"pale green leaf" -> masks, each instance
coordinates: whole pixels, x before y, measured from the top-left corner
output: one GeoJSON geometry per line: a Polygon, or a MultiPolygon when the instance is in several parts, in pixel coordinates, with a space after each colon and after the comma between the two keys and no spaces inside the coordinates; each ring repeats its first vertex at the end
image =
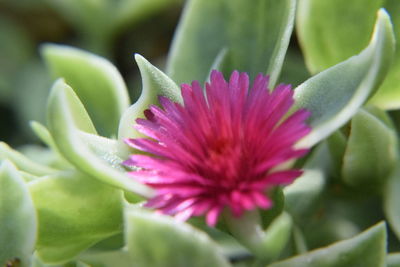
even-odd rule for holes
{"type": "Polygon", "coordinates": [[[10,266],[6,264],[14,262],[19,266],[26,267],[30,266],[30,258],[35,246],[36,241],[37,223],[36,215],[31,197],[24,181],[15,168],[9,161],[3,161],[0,167],[0,266],[10,266]]]}
{"type": "Polygon", "coordinates": [[[59,80],[54,85],[49,99],[48,118],[49,131],[53,137],[58,149],[63,156],[77,168],[91,176],[111,185],[143,195],[148,196],[151,194],[151,190],[147,187],[129,178],[126,173],[121,171],[120,160],[118,152],[117,141],[95,136],[88,116],[77,96],[72,89],[61,80],[59,80]]]}
{"type": "Polygon", "coordinates": [[[397,159],[397,141],[396,132],[387,126],[379,119],[366,111],[362,109],[351,119],[351,129],[347,144],[346,150],[343,158],[342,177],[345,183],[352,186],[367,188],[376,190],[382,186],[388,176],[392,171],[397,159]]]}
{"type": "Polygon", "coordinates": [[[254,0],[251,4],[246,0],[192,0],[187,3],[175,36],[169,56],[167,67],[167,72],[177,83],[190,82],[194,80],[205,81],[210,68],[221,49],[225,48],[229,50],[230,64],[229,70],[247,71],[253,77],[260,72],[271,75],[271,85],[273,86],[279,75],[292,31],[296,1],[292,0],[254,0]]]}
{"type": "Polygon", "coordinates": [[[358,109],[379,86],[387,73],[394,51],[394,39],[391,22],[388,15],[384,10],[380,10],[377,19],[373,36],[368,47],[359,54],[329,69],[322,72],[308,80],[295,89],[294,97],[296,101],[296,108],[305,108],[311,112],[309,123],[312,128],[312,132],[300,141],[300,146],[308,147],[313,145],[329,135],[344,124],[356,113],[358,109]]]}
{"type": "Polygon", "coordinates": [[[385,267],[386,245],[386,232],[384,223],[381,223],[350,239],[335,243],[327,247],[318,249],[289,259],[268,265],[268,267],[326,267],[385,267]]]}
{"type": "MultiPolygon", "coordinates": [[[[356,0],[349,1],[345,0],[326,1],[314,0],[300,0],[296,24],[300,42],[308,67],[312,73],[317,73],[342,61],[354,54],[359,52],[368,42],[368,36],[373,25],[376,11],[381,7],[385,7],[392,16],[396,37],[400,37],[400,16],[398,16],[400,9],[400,3],[396,0],[376,0],[372,1],[356,0]]],[[[391,109],[395,109],[400,107],[400,96],[399,92],[400,76],[400,54],[398,51],[400,47],[399,41],[396,46],[397,51],[394,57],[394,63],[386,79],[377,93],[370,101],[382,108],[391,109]]]]}
{"type": "Polygon", "coordinates": [[[387,267],[400,267],[400,253],[390,253],[392,254],[388,254],[387,259],[387,267]]]}
{"type": "Polygon", "coordinates": [[[219,247],[204,233],[185,223],[179,222],[170,217],[137,209],[129,209],[125,215],[125,239],[127,243],[129,253],[133,260],[133,264],[138,267],[185,267],[189,266],[196,267],[211,266],[215,267],[230,266],[226,259],[223,257],[219,247]]]}
{"type": "Polygon", "coordinates": [[[129,106],[129,98],[127,92],[126,86],[118,70],[108,60],[82,50],[66,46],[46,44],[42,49],[43,55],[55,77],[62,77],[73,89],[84,105],[97,128],[102,135],[109,137],[116,136],[119,120],[122,114],[129,106]]]}
{"type": "Polygon", "coordinates": [[[393,172],[390,176],[387,182],[385,187],[385,191],[383,195],[384,197],[384,211],[389,224],[391,228],[396,235],[400,241],[400,205],[399,207],[400,199],[400,166],[398,161],[397,166],[393,172]]]}
{"type": "Polygon", "coordinates": [[[138,100],[130,107],[126,110],[121,119],[119,127],[118,136],[120,140],[127,138],[132,138],[140,136],[138,132],[133,127],[137,118],[144,118],[143,111],[149,108],[149,105],[154,104],[158,104],[158,96],[164,96],[176,102],[182,102],[182,99],[179,87],[170,78],[140,55],[136,54],[135,57],[137,64],[138,64],[142,79],[142,92],[138,100]]]}
{"type": "Polygon", "coordinates": [[[33,161],[21,153],[9,147],[6,143],[2,142],[0,142],[0,161],[2,160],[6,160],[6,159],[12,162],[18,169],[34,175],[40,176],[49,174],[55,171],[56,171],[56,169],[49,167],[33,161]]]}
{"type": "Polygon", "coordinates": [[[93,178],[81,173],[71,172],[62,172],[30,182],[29,185],[37,212],[39,221],[39,230],[38,241],[36,247],[39,258],[46,263],[60,263],[68,261],[82,251],[103,239],[116,234],[122,230],[122,191],[109,186],[97,181],[93,178]]]}

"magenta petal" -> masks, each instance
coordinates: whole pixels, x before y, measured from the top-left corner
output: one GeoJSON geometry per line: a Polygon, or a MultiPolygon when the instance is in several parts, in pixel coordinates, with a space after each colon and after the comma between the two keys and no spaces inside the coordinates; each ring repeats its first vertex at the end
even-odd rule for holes
{"type": "Polygon", "coordinates": [[[130,172],[130,177],[153,188],[157,196],[147,201],[146,206],[184,221],[193,216],[206,215],[207,224],[214,227],[223,209],[230,210],[234,216],[240,216],[247,210],[252,210],[257,208],[268,209],[272,207],[273,203],[266,193],[270,188],[289,184],[303,173],[299,169],[276,171],[278,167],[290,160],[295,160],[307,153],[308,149],[296,149],[295,144],[312,130],[305,122],[311,114],[305,110],[298,110],[288,115],[294,104],[293,93],[290,85],[280,84],[273,91],[268,88],[269,77],[261,74],[257,75],[251,87],[247,74],[234,71],[227,82],[219,71],[213,70],[210,76],[210,82],[205,84],[205,91],[197,81],[181,86],[183,105],[174,102],[163,96],[159,97],[160,107],[152,105],[145,112],[146,119],[137,119],[135,128],[149,138],[125,139],[127,144],[148,154],[131,156],[124,164],[137,167],[137,171],[130,172]]]}

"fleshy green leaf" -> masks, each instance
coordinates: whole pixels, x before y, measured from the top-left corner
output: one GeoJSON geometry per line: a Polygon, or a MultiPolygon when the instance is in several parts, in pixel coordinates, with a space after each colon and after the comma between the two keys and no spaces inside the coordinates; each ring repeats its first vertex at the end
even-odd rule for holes
{"type": "MultiPolygon", "coordinates": [[[[333,1],[303,0],[299,2],[298,14],[296,23],[298,36],[304,53],[308,68],[314,73],[319,72],[344,60],[354,54],[359,52],[368,42],[367,38],[374,21],[376,11],[381,7],[385,7],[392,16],[396,37],[400,37],[400,16],[398,16],[400,9],[400,3],[396,0],[377,0],[371,1],[357,0],[351,1],[341,0],[333,1]]],[[[400,92],[399,88],[400,80],[400,46],[400,42],[397,42],[396,49],[397,51],[394,57],[394,63],[386,79],[377,93],[370,101],[382,108],[393,109],[400,107],[400,92]]]]}
{"type": "Polygon", "coordinates": [[[258,210],[254,210],[252,211],[248,211],[239,217],[235,217],[227,212],[224,217],[230,231],[235,238],[242,244],[255,254],[258,259],[263,262],[267,262],[277,258],[284,248],[290,237],[292,228],[292,217],[287,213],[283,212],[270,223],[266,230],[262,229],[261,218],[258,210]]]}
{"type": "Polygon", "coordinates": [[[323,175],[322,171],[315,169],[306,169],[301,177],[297,178],[294,183],[284,188],[285,200],[285,209],[297,220],[304,220],[309,213],[310,209],[316,205],[325,185],[324,175],[323,175]]]}
{"type": "Polygon", "coordinates": [[[83,103],[94,123],[101,134],[108,137],[115,136],[117,132],[118,123],[122,113],[129,107],[129,98],[127,92],[126,86],[119,72],[110,62],[103,58],[82,50],[66,46],[46,44],[41,51],[50,69],[56,77],[63,77],[66,81],[74,90],[83,103]]]}
{"type": "Polygon", "coordinates": [[[118,134],[119,139],[138,137],[139,133],[135,130],[133,128],[136,119],[144,117],[143,112],[144,110],[148,109],[150,104],[158,104],[158,96],[162,95],[176,102],[182,102],[182,98],[180,92],[180,88],[170,78],[140,55],[136,54],[135,57],[137,64],[138,64],[142,79],[142,92],[137,102],[127,109],[123,115],[120,122],[118,134]]]}
{"type": "Polygon", "coordinates": [[[38,215],[39,225],[39,231],[38,240],[36,248],[39,256],[45,263],[57,263],[66,262],[85,249],[105,238],[114,235],[122,230],[122,191],[109,186],[83,174],[75,172],[64,172],[59,173],[33,181],[29,184],[31,192],[38,215]]]}
{"type": "Polygon", "coordinates": [[[354,186],[362,186],[363,188],[376,189],[383,185],[387,177],[392,171],[397,159],[397,139],[395,131],[387,126],[376,117],[362,109],[353,117],[351,124],[351,129],[347,144],[346,150],[343,158],[342,175],[343,180],[349,185],[354,186]]]}
{"type": "Polygon", "coordinates": [[[136,266],[133,261],[127,250],[117,250],[113,251],[91,252],[86,252],[79,256],[79,260],[97,267],[117,267],[115,266],[122,267],[129,267],[136,266]]]}
{"type": "Polygon", "coordinates": [[[33,161],[25,156],[21,153],[9,147],[6,143],[2,142],[0,142],[0,160],[4,160],[6,159],[10,161],[14,164],[15,164],[18,169],[34,175],[40,176],[45,175],[52,173],[56,170],[47,166],[38,163],[33,161]]]}
{"type": "Polygon", "coordinates": [[[121,166],[119,165],[117,141],[95,136],[94,129],[84,108],[72,89],[61,80],[58,80],[54,85],[49,99],[48,118],[49,131],[53,137],[58,149],[63,156],[77,168],[83,172],[108,184],[146,196],[151,195],[151,190],[147,187],[129,178],[126,173],[120,171],[121,166]]]}
{"type": "Polygon", "coordinates": [[[342,267],[346,266],[357,267],[385,267],[386,245],[386,232],[384,223],[379,224],[348,240],[338,242],[324,248],[319,249],[279,262],[269,265],[269,267],[322,267],[326,266],[333,267],[342,267]]]}
{"type": "Polygon", "coordinates": [[[6,264],[14,262],[20,266],[26,267],[29,266],[31,254],[33,253],[36,240],[37,222],[36,215],[31,197],[24,181],[15,168],[9,161],[3,161],[0,167],[0,266],[17,266],[6,264]]]}
{"type": "Polygon", "coordinates": [[[378,87],[384,78],[388,70],[394,51],[394,39],[391,22],[388,15],[384,10],[380,10],[373,35],[369,45],[360,54],[349,59],[329,69],[322,72],[308,80],[295,89],[294,97],[296,101],[296,107],[308,109],[312,113],[309,122],[313,131],[301,141],[299,145],[307,147],[313,145],[329,135],[344,124],[356,113],[358,109],[378,87]]]}
{"type": "Polygon", "coordinates": [[[275,83],[279,75],[292,31],[296,0],[254,0],[251,4],[246,0],[191,0],[187,4],[175,36],[168,61],[167,72],[177,83],[190,82],[194,80],[205,81],[210,68],[221,49],[225,48],[229,49],[230,63],[230,70],[249,71],[251,78],[261,71],[271,75],[271,86],[275,83]]]}
{"type": "Polygon", "coordinates": [[[400,267],[400,253],[390,253],[392,254],[388,254],[387,259],[387,267],[400,267]]]}
{"type": "Polygon", "coordinates": [[[185,223],[178,222],[170,217],[137,209],[131,209],[126,212],[125,217],[125,239],[127,243],[129,253],[133,260],[134,265],[139,267],[144,266],[160,267],[213,266],[217,267],[222,266],[231,266],[222,255],[218,246],[204,233],[185,223]]]}
{"type": "Polygon", "coordinates": [[[400,169],[399,162],[397,162],[397,166],[389,178],[386,184],[384,196],[384,211],[387,219],[391,228],[396,235],[400,241],[400,209],[399,205],[400,201],[400,169]]]}

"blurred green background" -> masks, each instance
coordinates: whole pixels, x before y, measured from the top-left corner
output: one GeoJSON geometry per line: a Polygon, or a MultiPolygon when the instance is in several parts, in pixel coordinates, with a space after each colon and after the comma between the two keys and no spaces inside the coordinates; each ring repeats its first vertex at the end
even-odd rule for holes
{"type": "Polygon", "coordinates": [[[128,86],[132,101],[139,95],[141,85],[137,67],[133,58],[134,53],[141,54],[158,66],[163,67],[170,43],[182,9],[183,0],[85,0],[81,1],[61,0],[57,1],[51,0],[0,0],[0,140],[8,143],[12,146],[18,146],[37,141],[30,128],[29,121],[34,120],[45,123],[45,107],[48,93],[53,80],[40,55],[40,48],[41,44],[50,42],[75,46],[105,57],[114,63],[123,76],[128,86]]]}

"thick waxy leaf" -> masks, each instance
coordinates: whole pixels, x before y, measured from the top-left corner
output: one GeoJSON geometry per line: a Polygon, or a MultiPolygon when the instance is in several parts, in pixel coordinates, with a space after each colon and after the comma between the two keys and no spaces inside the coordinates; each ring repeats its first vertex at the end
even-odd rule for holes
{"type": "Polygon", "coordinates": [[[262,229],[261,219],[258,210],[249,211],[239,217],[235,217],[227,212],[224,217],[231,233],[236,238],[246,247],[255,254],[260,261],[267,262],[277,258],[290,238],[292,227],[292,219],[290,215],[284,212],[274,219],[267,228],[266,230],[262,229]]]}
{"type": "Polygon", "coordinates": [[[388,254],[387,259],[387,267],[400,267],[400,253],[391,253],[393,254],[388,254]]]}
{"type": "Polygon", "coordinates": [[[58,149],[63,156],[77,168],[87,174],[111,185],[125,189],[142,195],[149,196],[152,191],[147,187],[131,179],[123,172],[121,172],[121,160],[118,151],[116,141],[101,137],[95,136],[95,131],[85,110],[82,104],[72,89],[61,80],[55,83],[49,99],[48,116],[49,131],[53,137],[58,149]]]}
{"type": "Polygon", "coordinates": [[[354,186],[364,186],[362,187],[376,190],[379,186],[384,184],[388,176],[392,171],[397,159],[397,141],[396,132],[392,129],[388,127],[376,117],[362,109],[352,118],[351,125],[351,129],[347,144],[346,150],[343,158],[342,175],[343,180],[349,185],[354,186]]]}
{"type": "Polygon", "coordinates": [[[187,4],[179,25],[172,47],[168,61],[167,72],[177,83],[190,82],[194,80],[205,81],[216,56],[224,48],[229,49],[230,65],[230,70],[248,71],[251,77],[260,72],[271,75],[271,85],[275,83],[279,75],[292,30],[295,10],[296,0],[254,0],[250,3],[246,0],[191,0],[187,4]]]}
{"type": "Polygon", "coordinates": [[[127,250],[116,250],[114,251],[110,251],[94,252],[86,252],[79,256],[79,260],[91,265],[91,266],[102,267],[130,267],[135,266],[133,261],[127,250]]]}
{"type": "MultiPolygon", "coordinates": [[[[371,28],[374,22],[376,10],[384,6],[392,16],[396,37],[400,37],[400,16],[398,16],[400,9],[400,3],[396,0],[376,0],[372,1],[356,0],[351,1],[341,0],[326,1],[312,0],[303,0],[299,2],[298,14],[296,23],[298,36],[302,47],[309,70],[313,73],[317,73],[342,61],[354,54],[359,52],[368,42],[368,37],[371,28]]],[[[394,59],[394,63],[385,81],[380,89],[371,101],[383,108],[393,109],[400,107],[400,53],[396,52],[394,59]]],[[[396,46],[397,52],[400,48],[399,41],[396,46]]]]}
{"type": "Polygon", "coordinates": [[[317,204],[317,201],[324,188],[325,184],[324,177],[322,171],[315,169],[306,169],[303,175],[297,179],[296,179],[294,183],[284,188],[285,200],[285,209],[293,216],[295,220],[304,220],[307,216],[308,212],[317,204]]]}
{"type": "Polygon", "coordinates": [[[65,172],[56,174],[36,180],[30,183],[30,189],[38,215],[39,225],[39,234],[36,248],[39,256],[45,263],[56,263],[65,262],[72,258],[83,250],[105,238],[114,235],[122,230],[122,191],[109,186],[83,174],[76,172],[65,172]]]}
{"type": "Polygon", "coordinates": [[[158,96],[164,96],[176,102],[182,102],[182,99],[179,87],[170,78],[140,55],[136,54],[135,57],[137,64],[138,64],[142,79],[142,92],[138,100],[130,107],[126,110],[121,119],[119,126],[118,136],[120,140],[127,138],[139,137],[139,133],[133,128],[136,119],[144,117],[143,111],[149,108],[149,105],[154,104],[158,104],[158,96]]]}
{"type": "Polygon", "coordinates": [[[6,265],[14,262],[20,266],[26,267],[29,266],[30,258],[33,252],[36,240],[37,220],[36,215],[31,197],[24,181],[15,168],[9,161],[3,161],[0,167],[0,266],[18,266],[16,265],[6,265]]]}
{"type": "Polygon", "coordinates": [[[94,123],[101,134],[108,137],[116,135],[119,120],[122,114],[129,106],[129,99],[125,83],[118,71],[110,62],[105,59],[90,53],[72,47],[48,44],[43,47],[42,51],[43,55],[46,60],[49,67],[56,77],[63,77],[68,84],[74,88],[75,92],[82,101],[94,123]]]}
{"type": "Polygon", "coordinates": [[[397,166],[389,178],[386,184],[385,191],[383,195],[384,197],[384,210],[388,221],[391,228],[396,235],[400,241],[400,205],[399,207],[400,199],[400,169],[399,162],[397,162],[397,166]]]}
{"type": "Polygon", "coordinates": [[[0,160],[4,160],[6,159],[10,161],[17,166],[18,169],[37,176],[46,175],[56,171],[55,169],[49,167],[35,162],[25,156],[21,153],[9,147],[6,143],[2,142],[0,142],[0,160]]]}
{"type": "Polygon", "coordinates": [[[308,109],[311,113],[309,121],[313,131],[300,142],[300,146],[308,147],[318,142],[329,135],[345,123],[357,112],[358,108],[362,105],[381,83],[387,73],[394,51],[394,38],[391,23],[388,14],[383,10],[379,10],[378,17],[373,35],[368,47],[359,54],[329,69],[322,72],[308,80],[295,89],[295,93],[296,107],[308,109]]]}
{"type": "Polygon", "coordinates": [[[330,246],[312,251],[308,253],[269,265],[269,267],[325,267],[342,267],[346,266],[357,267],[385,267],[386,245],[386,233],[384,224],[381,223],[358,235],[353,238],[335,243],[330,246]]]}
{"type": "Polygon", "coordinates": [[[195,267],[206,266],[231,266],[222,255],[218,246],[204,233],[194,228],[188,224],[179,222],[170,217],[137,209],[129,209],[125,215],[125,239],[127,243],[129,253],[133,260],[134,265],[138,267],[182,267],[191,266],[195,267]]]}

